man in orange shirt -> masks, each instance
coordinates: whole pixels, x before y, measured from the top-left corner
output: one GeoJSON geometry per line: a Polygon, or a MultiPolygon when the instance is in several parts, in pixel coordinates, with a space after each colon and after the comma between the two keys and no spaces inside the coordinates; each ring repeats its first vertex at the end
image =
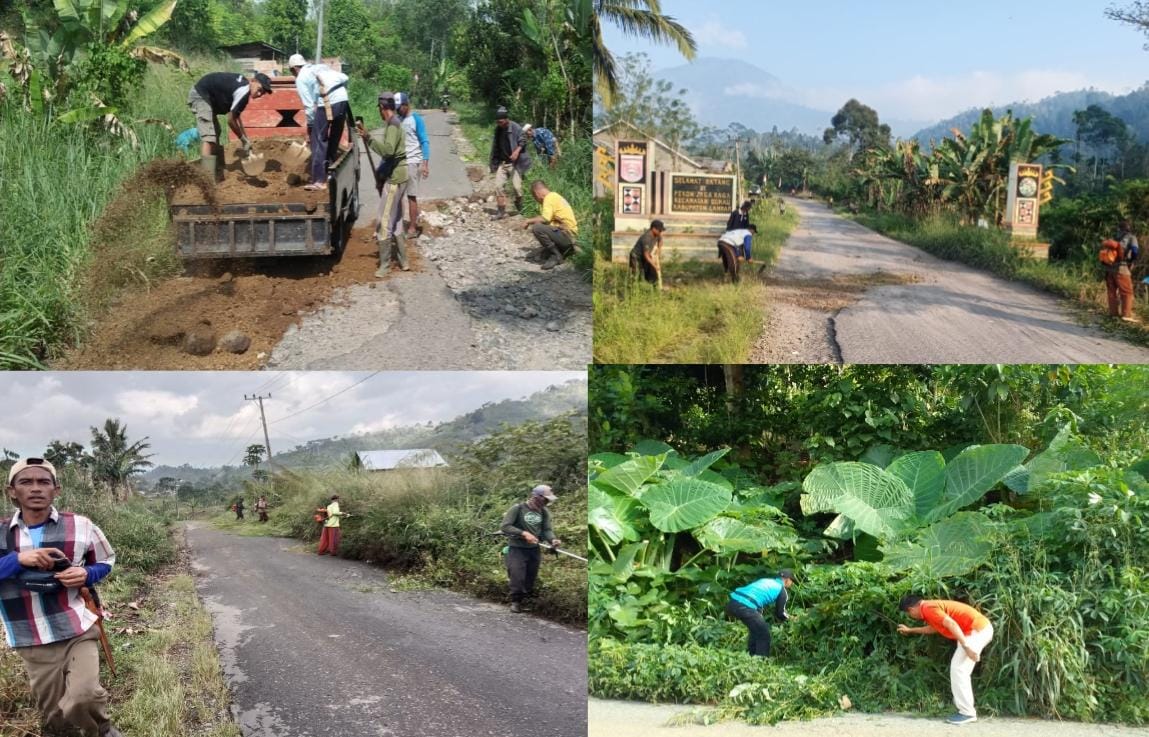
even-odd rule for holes
{"type": "Polygon", "coordinates": [[[919,595],[909,594],[901,600],[899,608],[913,618],[926,622],[927,626],[911,627],[899,623],[897,630],[901,635],[916,634],[939,634],[958,643],[950,664],[950,676],[953,699],[958,712],[945,720],[948,724],[959,725],[973,723],[977,720],[971,681],[972,670],[980,658],[980,653],[993,638],[993,628],[988,619],[974,608],[959,602],[947,600],[923,600],[919,595]]]}

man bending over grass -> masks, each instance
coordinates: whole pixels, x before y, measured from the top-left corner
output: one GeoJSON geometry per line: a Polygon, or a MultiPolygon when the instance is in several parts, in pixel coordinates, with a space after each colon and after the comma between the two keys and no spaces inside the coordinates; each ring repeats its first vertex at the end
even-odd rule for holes
{"type": "Polygon", "coordinates": [[[651,222],[650,228],[643,233],[636,242],[629,255],[629,270],[632,276],[637,278],[640,273],[645,281],[657,287],[661,282],[661,273],[659,256],[662,245],[662,236],[665,230],[664,223],[660,220],[655,220],[651,222]]]}
{"type": "Polygon", "coordinates": [[[972,672],[980,657],[980,653],[993,638],[993,626],[985,616],[972,607],[959,602],[947,600],[923,600],[921,596],[910,594],[901,599],[899,608],[913,618],[926,621],[927,626],[911,627],[899,623],[897,630],[902,635],[917,634],[928,635],[939,634],[958,643],[950,662],[950,677],[953,700],[958,712],[947,719],[945,723],[957,726],[977,721],[971,679],[972,672]]]}
{"type": "Polygon", "coordinates": [[[718,240],[718,250],[723,263],[724,273],[730,276],[732,283],[739,283],[739,262],[743,257],[747,262],[751,262],[751,249],[753,236],[757,234],[757,227],[751,223],[746,228],[726,231],[718,240]]]}
{"type": "Polygon", "coordinates": [[[793,585],[793,574],[789,569],[782,569],[777,576],[763,578],[741,587],[731,593],[726,606],[726,613],[741,621],[748,628],[748,653],[754,656],[769,657],[771,648],[771,626],[762,613],[767,606],[773,606],[775,618],[780,622],[788,621],[789,617],[786,611],[788,596],[787,589],[793,585]]]}
{"type": "Polygon", "coordinates": [[[42,719],[44,735],[82,734],[86,737],[123,737],[111,723],[108,712],[108,694],[99,682],[99,658],[100,616],[87,605],[92,595],[87,591],[111,572],[116,556],[103,532],[85,516],[59,511],[52,505],[61,490],[54,467],[42,458],[26,458],[13,465],[8,474],[7,494],[18,508],[11,517],[0,520],[0,608],[8,645],[23,659],[29,678],[31,691],[42,719]]]}

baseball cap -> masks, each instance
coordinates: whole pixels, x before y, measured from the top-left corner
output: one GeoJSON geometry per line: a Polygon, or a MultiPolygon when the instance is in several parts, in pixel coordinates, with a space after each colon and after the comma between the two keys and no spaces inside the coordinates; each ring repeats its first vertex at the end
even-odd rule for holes
{"type": "Polygon", "coordinates": [[[401,106],[405,104],[410,104],[410,99],[408,93],[396,92],[394,95],[394,100],[396,107],[401,106]]]}
{"type": "Polygon", "coordinates": [[[258,82],[265,93],[272,93],[272,87],[270,78],[266,74],[260,73],[256,73],[253,78],[258,82]]]}
{"type": "Polygon", "coordinates": [[[383,91],[378,94],[378,100],[379,104],[391,107],[395,105],[395,92],[383,91]]]}
{"type": "Polygon", "coordinates": [[[299,53],[295,53],[290,56],[288,63],[288,67],[292,68],[300,66],[305,66],[307,63],[306,59],[299,53]]]}
{"type": "Polygon", "coordinates": [[[48,471],[51,475],[54,481],[58,479],[56,470],[52,464],[42,458],[31,457],[18,460],[11,468],[8,475],[8,485],[11,485],[15,477],[22,471],[30,467],[41,467],[48,471]]]}
{"type": "Polygon", "coordinates": [[[524,134],[532,130],[533,128],[532,124],[527,123],[522,126],[522,131],[524,134]]]}
{"type": "Polygon", "coordinates": [[[505,106],[499,106],[496,111],[496,120],[504,120],[509,118],[509,114],[505,106]]]}
{"type": "Polygon", "coordinates": [[[791,569],[781,569],[778,573],[778,577],[784,579],[794,580],[794,576],[791,569]]]}
{"type": "Polygon", "coordinates": [[[532,489],[531,496],[543,497],[549,501],[555,501],[557,498],[552,491],[551,487],[548,485],[538,485],[532,489]]]}

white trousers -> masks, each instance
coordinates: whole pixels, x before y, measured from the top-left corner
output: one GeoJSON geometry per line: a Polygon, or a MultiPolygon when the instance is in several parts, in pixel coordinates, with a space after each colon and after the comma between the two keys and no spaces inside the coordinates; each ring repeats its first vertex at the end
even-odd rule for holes
{"type": "MultiPolygon", "coordinates": [[[[950,671],[951,689],[954,703],[959,713],[966,716],[976,717],[976,713],[971,678],[976,663],[968,657],[962,646],[958,643],[950,663],[950,671]]],[[[993,635],[993,628],[991,624],[966,636],[966,641],[969,647],[980,656],[981,652],[992,639],[993,635]]]]}

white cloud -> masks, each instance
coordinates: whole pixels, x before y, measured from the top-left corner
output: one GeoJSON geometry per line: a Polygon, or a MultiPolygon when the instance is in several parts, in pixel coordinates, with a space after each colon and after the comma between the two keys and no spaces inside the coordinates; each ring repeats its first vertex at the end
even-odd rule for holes
{"type": "Polygon", "coordinates": [[[724,49],[734,48],[739,49],[746,48],[747,40],[744,32],[726,26],[715,20],[709,20],[697,29],[692,29],[692,33],[699,47],[707,46],[720,47],[724,49]]]}
{"type": "Polygon", "coordinates": [[[171,418],[184,415],[199,406],[199,398],[193,395],[182,395],[160,390],[144,390],[133,389],[120,392],[114,398],[119,409],[130,417],[149,419],[171,418]]]}
{"type": "Polygon", "coordinates": [[[1081,73],[1056,70],[1031,69],[1010,73],[977,70],[962,74],[940,77],[915,76],[870,88],[853,89],[831,88],[809,89],[802,94],[803,102],[809,106],[827,110],[836,110],[850,98],[856,98],[877,110],[883,119],[910,119],[928,121],[942,120],[973,107],[990,107],[1025,101],[1034,102],[1057,93],[1092,87],[1124,92],[1125,85],[1105,86],[1081,73]]]}

